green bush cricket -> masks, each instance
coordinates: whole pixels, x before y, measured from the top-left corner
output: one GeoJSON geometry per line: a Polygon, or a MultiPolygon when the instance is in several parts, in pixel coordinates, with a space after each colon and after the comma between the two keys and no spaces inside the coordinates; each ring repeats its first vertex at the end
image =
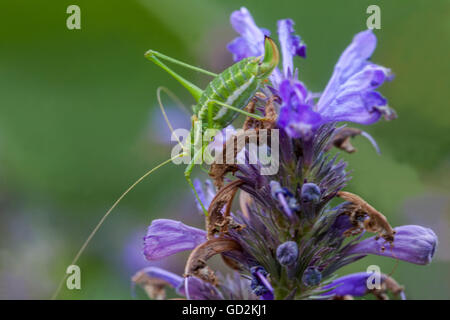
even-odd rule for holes
{"type": "MultiPolygon", "coordinates": [[[[228,126],[240,113],[263,121],[263,117],[242,110],[264,84],[279,62],[279,50],[271,38],[265,37],[264,45],[265,53],[263,57],[248,57],[234,64],[218,75],[213,73],[177,60],[152,50],[147,51],[145,57],[166,71],[189,91],[197,103],[193,108],[192,122],[201,121],[201,131],[209,129],[221,130],[228,126]],[[172,70],[160,60],[166,61],[215,77],[204,90],[202,90],[172,70]]],[[[187,145],[183,147],[184,152],[161,163],[147,172],[130,186],[116,201],[104,215],[85,241],[70,265],[75,264],[91,240],[108,216],[123,198],[138,184],[153,172],[177,158],[187,155],[190,140],[187,145]]],[[[189,150],[193,156],[185,170],[185,177],[193,191],[205,214],[209,215],[194,187],[190,177],[196,162],[203,154],[210,141],[202,141],[200,150],[189,150]]],[[[52,298],[56,298],[67,276],[65,274],[52,298]]],[[[192,128],[190,133],[191,139],[195,139],[196,134],[192,128]]],[[[160,104],[163,114],[168,123],[168,120],[161,102],[160,104]]],[[[158,89],[158,100],[160,101],[158,89]]]]}
{"type": "MultiPolygon", "coordinates": [[[[275,44],[270,38],[266,37],[265,42],[265,54],[262,62],[260,57],[250,57],[242,60],[234,64],[218,75],[196,67],[191,66],[152,50],[148,51],[145,55],[146,58],[152,61],[170,74],[188,90],[197,102],[193,109],[192,124],[196,121],[201,121],[202,131],[209,129],[213,129],[220,130],[228,126],[236,117],[240,113],[260,120],[263,118],[256,115],[242,110],[263,84],[277,65],[279,60],[279,55],[278,50],[275,44]],[[205,90],[202,90],[167,67],[160,59],[162,59],[215,77],[208,85],[205,90]]],[[[185,177],[207,216],[207,212],[200,200],[190,178],[196,160],[203,155],[204,149],[208,146],[208,141],[202,143],[202,148],[195,151],[191,149],[193,156],[185,171],[185,177]]],[[[194,139],[194,132],[191,128],[191,138],[194,139]]]]}

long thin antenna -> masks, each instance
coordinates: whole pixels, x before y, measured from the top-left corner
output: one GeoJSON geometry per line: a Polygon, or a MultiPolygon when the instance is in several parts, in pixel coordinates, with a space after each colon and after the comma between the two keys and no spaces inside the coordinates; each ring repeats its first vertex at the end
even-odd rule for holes
{"type": "MultiPolygon", "coordinates": [[[[113,210],[128,193],[137,185],[153,172],[172,161],[178,157],[184,156],[184,154],[180,154],[165,161],[161,163],[147,172],[137,180],[124,192],[122,194],[114,203],[110,208],[103,216],[83,244],[74,258],[70,265],[75,265],[82,254],[90,242],[93,237],[113,210]]],[[[57,297],[68,275],[66,273],[59,283],[57,288],[51,298],[53,301],[57,297]]]]}
{"type": "Polygon", "coordinates": [[[192,111],[180,100],[175,93],[166,87],[162,86],[161,86],[156,90],[164,91],[175,103],[179,108],[181,110],[190,116],[192,115],[192,111]]]}
{"type": "Polygon", "coordinates": [[[186,149],[181,142],[178,137],[175,133],[172,125],[165,111],[161,98],[161,91],[163,91],[167,94],[178,103],[182,105],[183,107],[183,104],[178,100],[174,94],[170,92],[167,88],[160,86],[157,90],[157,99],[164,119],[168,127],[172,134],[173,137],[174,135],[176,139],[183,151],[187,151],[184,149],[186,149]]]}

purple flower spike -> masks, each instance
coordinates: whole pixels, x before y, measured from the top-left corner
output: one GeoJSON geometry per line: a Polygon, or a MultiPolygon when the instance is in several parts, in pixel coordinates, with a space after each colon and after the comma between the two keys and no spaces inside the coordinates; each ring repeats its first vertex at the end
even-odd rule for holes
{"type": "Polygon", "coordinates": [[[232,13],[230,20],[232,27],[242,36],[233,40],[227,47],[229,51],[233,53],[234,62],[247,57],[264,55],[264,35],[270,36],[269,31],[262,29],[257,26],[248,10],[244,6],[241,9],[232,13]]]}
{"type": "Polygon", "coordinates": [[[383,67],[372,63],[368,61],[376,47],[376,37],[370,29],[359,33],[355,36],[352,42],[343,53],[336,65],[332,76],[327,86],[317,104],[317,110],[322,116],[325,122],[338,121],[348,121],[367,125],[378,121],[383,114],[387,120],[395,117],[395,112],[387,106],[387,102],[385,98],[375,90],[386,81],[390,81],[392,77],[389,69],[383,67]]]}
{"type": "MultiPolygon", "coordinates": [[[[378,91],[382,84],[392,79],[389,69],[371,62],[377,40],[371,29],[358,33],[340,56],[325,90],[321,93],[310,92],[299,78],[299,69],[294,66],[294,56],[305,57],[306,47],[294,30],[294,22],[289,19],[278,20],[278,37],[283,66],[275,66],[270,75],[261,67],[257,90],[265,96],[256,93],[255,110],[263,113],[267,121],[246,121],[244,129],[279,128],[278,144],[258,141],[256,151],[248,145],[252,144],[246,135],[243,148],[234,153],[238,164],[232,168],[212,167],[214,183],[193,180],[199,203],[209,206],[216,193],[216,186],[228,180],[217,210],[219,217],[207,221],[205,231],[188,226],[178,221],[164,219],[152,221],[144,240],[144,255],[149,260],[161,259],[181,251],[194,249],[186,264],[185,275],[181,277],[155,267],[144,269],[150,277],[164,281],[150,281],[146,273],[138,272],[132,281],[143,287],[150,298],[163,298],[165,285],[174,287],[179,295],[194,300],[270,300],[274,299],[297,300],[351,299],[369,294],[380,300],[405,298],[404,288],[389,276],[375,269],[336,278],[339,270],[371,254],[384,256],[421,265],[430,263],[437,246],[437,237],[431,229],[412,225],[399,227],[393,230],[386,218],[359,195],[344,190],[351,178],[347,162],[330,149],[334,147],[350,152],[354,151],[350,139],[360,135],[368,139],[379,153],[379,148],[374,138],[364,131],[339,125],[341,121],[372,125],[381,118],[392,119],[396,114],[387,106],[387,101],[378,91]],[[223,262],[233,270],[233,274],[222,275],[204,264],[215,254],[224,256],[223,262]],[[228,205],[237,204],[233,196],[238,188],[240,209],[219,218],[228,205]],[[270,169],[278,169],[268,174],[268,163],[262,160],[270,160],[270,169]],[[377,237],[365,236],[370,232],[377,237]],[[207,232],[212,232],[212,236],[207,238],[207,232]]],[[[244,66],[247,61],[266,60],[280,61],[274,50],[264,55],[266,31],[258,27],[247,9],[242,8],[231,15],[232,26],[240,34],[228,46],[242,72],[232,79],[235,84],[223,82],[223,93],[218,86],[213,93],[224,98],[243,82],[248,81],[246,70],[255,70],[255,65],[244,66]]],[[[208,157],[216,156],[224,151],[224,143],[233,135],[239,139],[240,134],[227,127],[208,144],[208,157]]],[[[274,46],[271,40],[266,43],[274,46]]]]}
{"type": "Polygon", "coordinates": [[[293,60],[294,56],[306,57],[306,47],[299,36],[294,34],[294,27],[293,29],[294,22],[290,19],[284,19],[278,21],[278,32],[281,48],[283,59],[283,73],[286,78],[294,73],[293,60]]]}
{"type": "Polygon", "coordinates": [[[157,219],[152,222],[148,229],[147,234],[144,238],[144,254],[147,260],[158,260],[182,251],[188,250],[192,250],[200,244],[206,241],[206,232],[202,230],[185,225],[178,221],[167,219],[157,219]]]}
{"type": "Polygon", "coordinates": [[[190,276],[185,278],[184,285],[185,295],[188,300],[223,300],[224,298],[222,294],[217,290],[215,286],[198,278],[194,276],[190,276]]]}
{"type": "Polygon", "coordinates": [[[437,236],[431,229],[415,225],[408,225],[395,228],[396,232],[392,248],[381,238],[377,240],[375,236],[364,240],[357,244],[351,246],[347,252],[348,255],[355,254],[372,254],[390,257],[401,260],[420,265],[425,265],[431,262],[433,256],[438,242],[437,236]]]}

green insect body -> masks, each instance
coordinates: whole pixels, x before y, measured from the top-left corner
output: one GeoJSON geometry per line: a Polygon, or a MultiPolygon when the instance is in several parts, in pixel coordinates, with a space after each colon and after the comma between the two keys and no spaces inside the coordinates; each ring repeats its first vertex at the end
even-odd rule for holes
{"type": "Polygon", "coordinates": [[[222,129],[231,123],[240,112],[252,117],[259,118],[258,116],[246,113],[243,109],[267,79],[278,64],[279,60],[279,54],[278,49],[274,42],[270,38],[266,37],[265,44],[265,55],[261,61],[261,57],[252,57],[246,58],[234,64],[219,74],[215,74],[211,72],[189,65],[152,50],[148,51],[145,56],[159,66],[165,70],[188,90],[197,101],[193,108],[193,119],[202,121],[203,129],[222,129]],[[214,76],[214,78],[208,85],[205,90],[202,90],[167,67],[159,58],[160,58],[209,75],[214,76]]]}
{"type": "Polygon", "coordinates": [[[252,58],[247,58],[233,65],[220,74],[211,81],[206,88],[197,105],[194,106],[194,113],[202,123],[203,128],[222,129],[229,125],[236,117],[239,113],[224,106],[218,105],[213,101],[219,101],[225,104],[239,107],[246,106],[249,101],[260,87],[263,79],[257,77],[258,67],[258,59],[252,58]],[[212,119],[209,118],[209,112],[211,108],[211,115],[212,119]]]}

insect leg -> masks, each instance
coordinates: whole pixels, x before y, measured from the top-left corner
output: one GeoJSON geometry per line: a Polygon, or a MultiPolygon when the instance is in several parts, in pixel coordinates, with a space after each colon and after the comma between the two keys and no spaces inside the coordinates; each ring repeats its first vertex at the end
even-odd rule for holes
{"type": "Polygon", "coordinates": [[[245,115],[249,117],[253,118],[257,120],[264,120],[265,118],[246,111],[241,109],[224,103],[220,101],[214,100],[212,100],[212,102],[230,109],[245,115]]]}
{"type": "Polygon", "coordinates": [[[178,143],[183,150],[183,152],[187,152],[187,149],[182,143],[179,139],[177,135],[176,135],[168,117],[165,111],[165,109],[161,100],[161,91],[164,91],[175,100],[182,105],[182,103],[176,99],[175,95],[172,94],[167,88],[163,87],[158,87],[157,92],[157,99],[162,113],[165,121],[170,130],[172,134],[173,137],[174,135],[178,143]]]}
{"type": "Polygon", "coordinates": [[[163,54],[153,50],[150,50],[146,52],[145,56],[150,59],[150,56],[155,56],[163,60],[169,61],[170,62],[195,71],[214,77],[218,76],[218,74],[202,69],[198,67],[194,66],[188,64],[175,59],[163,54]]]}
{"type": "Polygon", "coordinates": [[[195,152],[194,156],[191,160],[191,161],[186,168],[184,174],[187,181],[193,191],[195,196],[201,207],[206,217],[207,215],[208,217],[208,212],[201,200],[192,182],[191,178],[191,174],[195,165],[197,160],[203,156],[203,153],[207,145],[203,145],[201,149],[195,152]]]}
{"type": "Polygon", "coordinates": [[[202,95],[203,94],[203,90],[202,90],[194,84],[184,78],[175,72],[165,64],[158,59],[156,55],[152,54],[155,52],[150,51],[145,54],[145,57],[163,69],[168,73],[182,85],[189,91],[196,101],[198,101],[202,95]]]}

